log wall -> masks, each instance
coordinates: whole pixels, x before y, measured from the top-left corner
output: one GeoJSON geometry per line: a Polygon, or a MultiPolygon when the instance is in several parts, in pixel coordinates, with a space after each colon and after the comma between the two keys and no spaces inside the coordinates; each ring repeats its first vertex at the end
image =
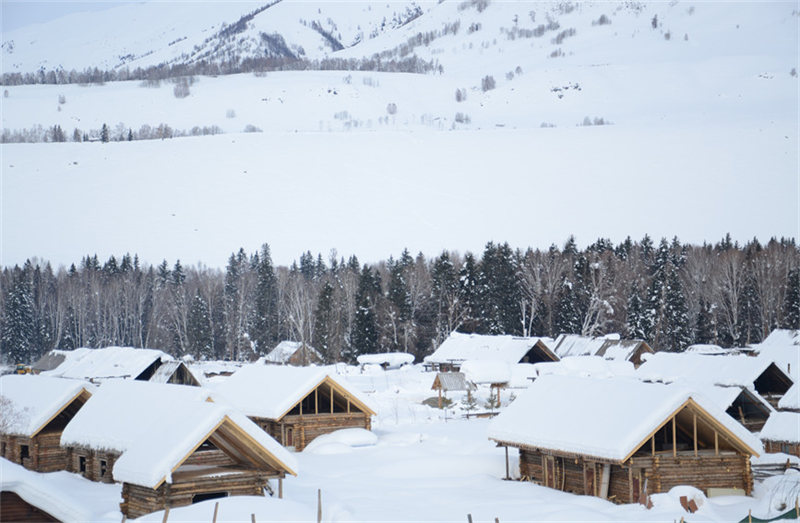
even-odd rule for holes
{"type": "Polygon", "coordinates": [[[800,444],[796,443],[767,440],[763,440],[765,447],[765,451],[768,453],[784,453],[794,455],[800,457],[800,444]]]}
{"type": "Polygon", "coordinates": [[[107,483],[114,483],[112,471],[114,463],[119,458],[119,453],[107,451],[101,451],[80,447],[69,447],[66,449],[67,455],[67,471],[79,474],[92,481],[107,483]],[[85,470],[81,472],[80,461],[81,456],[85,458],[85,470]],[[105,460],[105,467],[102,465],[105,460]],[[103,474],[103,468],[106,470],[103,474]]]}
{"type": "Polygon", "coordinates": [[[28,503],[17,495],[16,493],[4,491],[0,493],[0,515],[2,521],[25,522],[57,522],[60,521],[48,513],[28,503]]]}
{"type": "Polygon", "coordinates": [[[718,456],[712,452],[704,451],[695,456],[693,452],[679,453],[675,458],[671,454],[658,454],[654,457],[635,457],[631,459],[633,467],[642,469],[648,485],[647,494],[666,492],[677,485],[690,485],[705,491],[710,488],[739,488],[749,495],[752,491],[753,481],[749,457],[733,452],[720,452],[718,456]]]}
{"type": "Polygon", "coordinates": [[[286,446],[293,446],[297,451],[301,451],[318,436],[346,428],[363,428],[367,430],[371,430],[371,416],[360,412],[354,413],[315,414],[286,416],[279,421],[260,418],[250,418],[277,441],[286,446]],[[292,445],[289,444],[287,433],[288,428],[292,430],[292,445]]]}
{"type": "Polygon", "coordinates": [[[66,470],[66,449],[60,446],[61,431],[55,432],[42,432],[31,438],[7,435],[0,436],[0,455],[8,460],[21,465],[28,469],[40,472],[48,472],[66,470]],[[28,457],[23,460],[22,456],[22,446],[28,446],[28,457]]]}
{"type": "Polygon", "coordinates": [[[242,470],[236,473],[229,473],[225,475],[196,477],[186,481],[178,481],[172,484],[164,483],[156,489],[152,489],[123,482],[122,493],[123,502],[119,505],[122,512],[129,520],[143,515],[163,509],[191,505],[195,495],[223,493],[227,496],[242,495],[263,496],[268,479],[275,475],[263,472],[242,470]]]}

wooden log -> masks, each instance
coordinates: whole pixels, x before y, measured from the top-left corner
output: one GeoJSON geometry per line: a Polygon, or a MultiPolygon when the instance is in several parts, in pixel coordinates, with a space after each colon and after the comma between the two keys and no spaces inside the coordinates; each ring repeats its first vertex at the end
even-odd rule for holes
{"type": "Polygon", "coordinates": [[[215,502],[214,512],[213,514],[212,523],[216,523],[217,519],[219,506],[219,502],[215,502]]]}

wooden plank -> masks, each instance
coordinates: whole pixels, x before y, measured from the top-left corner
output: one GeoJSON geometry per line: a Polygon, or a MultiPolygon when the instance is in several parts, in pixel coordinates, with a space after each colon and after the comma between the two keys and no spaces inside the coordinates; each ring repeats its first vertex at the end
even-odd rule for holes
{"type": "Polygon", "coordinates": [[[676,417],[675,415],[672,419],[672,429],[673,451],[673,457],[677,456],[677,449],[676,428],[676,417]]]}
{"type": "Polygon", "coordinates": [[[314,391],[315,410],[315,414],[319,414],[318,405],[318,388],[315,388],[314,391]]]}
{"type": "Polygon", "coordinates": [[[714,441],[715,451],[715,455],[718,455],[719,453],[718,437],[718,433],[715,429],[714,432],[714,441]]]}
{"type": "Polygon", "coordinates": [[[330,385],[330,413],[333,414],[334,412],[334,390],[332,385],[330,385]]]}
{"type": "Polygon", "coordinates": [[[698,454],[697,431],[697,415],[693,413],[693,435],[694,455],[697,456],[698,454]]]}

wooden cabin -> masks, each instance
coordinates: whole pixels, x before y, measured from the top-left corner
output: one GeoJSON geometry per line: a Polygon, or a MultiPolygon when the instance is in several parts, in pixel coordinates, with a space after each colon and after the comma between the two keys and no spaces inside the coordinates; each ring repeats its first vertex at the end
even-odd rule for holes
{"type": "Polygon", "coordinates": [[[694,353],[669,353],[661,352],[647,356],[646,361],[637,371],[637,375],[643,380],[670,382],[680,380],[688,380],[695,383],[725,386],[739,386],[756,392],[774,408],[778,406],[780,400],[793,384],[792,379],[771,360],[764,357],[755,357],[744,355],[719,356],[694,353]]]}
{"type": "Polygon", "coordinates": [[[322,355],[310,345],[299,342],[285,340],[281,342],[271,351],[264,357],[264,363],[299,366],[307,366],[313,364],[320,364],[324,363],[322,355]]]}
{"type": "Polygon", "coordinates": [[[755,391],[742,386],[711,386],[699,384],[692,384],[693,388],[707,397],[715,403],[728,414],[751,432],[755,433],[760,431],[774,410],[770,404],[755,391]]]}
{"type": "Polygon", "coordinates": [[[769,419],[764,426],[760,433],[760,437],[764,445],[765,451],[771,453],[784,453],[800,457],[800,413],[794,412],[773,412],[769,419]]]}
{"type": "Polygon", "coordinates": [[[42,375],[85,380],[97,383],[113,379],[125,379],[197,386],[201,384],[184,363],[175,360],[164,352],[152,349],[140,349],[129,347],[108,347],[100,349],[81,348],[70,351],[53,350],[34,364],[33,369],[48,369],[41,371],[42,375]]]}
{"type": "Polygon", "coordinates": [[[453,331],[432,354],[424,358],[426,369],[444,372],[459,371],[462,363],[469,360],[492,360],[501,361],[509,364],[524,363],[533,363],[558,361],[559,357],[554,354],[547,345],[553,341],[549,338],[531,337],[521,337],[506,335],[491,335],[465,334],[453,331]]]}
{"type": "Polygon", "coordinates": [[[371,429],[371,416],[376,414],[363,398],[340,378],[333,378],[325,369],[310,367],[297,367],[254,364],[244,367],[235,373],[217,388],[217,392],[283,445],[301,451],[317,436],[346,428],[358,428],[371,429]]]}
{"type": "Polygon", "coordinates": [[[6,491],[0,491],[0,515],[2,515],[4,521],[23,522],[59,522],[60,520],[31,503],[27,501],[14,492],[6,491]]]}
{"type": "Polygon", "coordinates": [[[467,392],[468,399],[477,387],[472,383],[467,380],[465,374],[460,372],[439,372],[434,379],[431,389],[438,391],[438,408],[442,409],[442,398],[446,396],[448,392],[467,392]]]}
{"type": "Polygon", "coordinates": [[[489,437],[500,446],[519,449],[519,477],[548,487],[578,494],[593,495],[619,503],[646,503],[650,494],[666,492],[676,485],[690,485],[705,491],[711,488],[734,488],[750,495],[753,485],[750,457],[757,456],[760,445],[756,438],[712,402],[681,386],[641,382],[632,378],[592,379],[552,375],[541,377],[490,424],[489,437]]]}
{"type": "Polygon", "coordinates": [[[261,495],[273,489],[268,480],[277,480],[278,495],[282,496],[282,480],[286,474],[296,475],[294,458],[280,445],[244,416],[212,401],[201,389],[127,381],[111,381],[103,384],[81,412],[66,428],[61,443],[69,449],[72,471],[96,481],[122,483],[121,512],[129,519],[169,507],[185,506],[208,499],[238,495],[261,495]]]}
{"type": "Polygon", "coordinates": [[[42,472],[67,470],[67,452],[60,444],[62,431],[89,399],[91,395],[89,384],[81,381],[29,375],[7,375],[0,378],[0,456],[31,470],[42,472]]]}
{"type": "Polygon", "coordinates": [[[636,339],[628,340],[606,337],[596,337],[571,334],[561,334],[556,339],[553,345],[553,352],[560,358],[579,356],[597,356],[607,360],[620,361],[629,361],[637,368],[643,361],[643,355],[654,353],[653,349],[645,341],[636,339]]]}

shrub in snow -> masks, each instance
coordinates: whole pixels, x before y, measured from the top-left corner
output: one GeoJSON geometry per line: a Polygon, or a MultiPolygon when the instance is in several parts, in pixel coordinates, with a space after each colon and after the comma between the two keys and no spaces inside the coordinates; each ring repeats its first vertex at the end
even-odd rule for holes
{"type": "Polygon", "coordinates": [[[482,79],[481,84],[481,88],[483,92],[494,89],[496,85],[495,79],[491,75],[487,75],[482,79]]]}
{"type": "Polygon", "coordinates": [[[518,75],[522,74],[523,70],[522,70],[521,66],[518,65],[515,69],[514,71],[516,75],[518,75]]]}
{"type": "Polygon", "coordinates": [[[611,24],[611,20],[604,14],[602,14],[599,18],[598,20],[592,22],[592,25],[607,25],[611,24]]]}
{"type": "MultiPolygon", "coordinates": [[[[796,68],[792,68],[790,72],[790,75],[793,77],[797,77],[797,72],[796,68]]],[[[5,93],[5,94],[7,98],[8,93],[7,89],[5,93]]]]}
{"type": "Polygon", "coordinates": [[[671,38],[671,34],[668,30],[664,35],[665,40],[670,40],[671,38]]]}
{"type": "Polygon", "coordinates": [[[228,109],[226,112],[226,118],[235,118],[236,116],[236,114],[234,110],[232,109],[228,109]]]}
{"type": "Polygon", "coordinates": [[[469,124],[471,121],[469,115],[459,112],[455,114],[455,122],[465,124],[469,124]]]}
{"type": "Polygon", "coordinates": [[[542,122],[540,126],[542,128],[553,128],[557,127],[553,124],[548,122],[542,122]]]}
{"type": "Polygon", "coordinates": [[[457,102],[461,102],[465,100],[466,100],[467,95],[466,90],[465,88],[460,88],[462,89],[457,88],[455,94],[455,98],[457,102]]]}
{"type": "Polygon", "coordinates": [[[395,115],[397,112],[397,105],[394,103],[389,103],[387,106],[386,110],[389,115],[395,115]]]}
{"type": "MultiPolygon", "coordinates": [[[[58,102],[61,106],[62,105],[66,103],[66,99],[64,94],[60,94],[58,97],[58,102]]],[[[7,91],[6,92],[7,94],[7,91]]]]}
{"type": "Polygon", "coordinates": [[[511,72],[506,73],[506,80],[510,81],[513,80],[514,76],[514,75],[513,71],[509,71],[511,72]]]}
{"type": "Polygon", "coordinates": [[[185,78],[181,78],[176,84],[173,90],[174,96],[179,99],[187,97],[190,95],[190,91],[189,82],[185,78]]]}
{"type": "Polygon", "coordinates": [[[249,133],[262,132],[262,129],[259,128],[251,124],[247,124],[244,129],[244,133],[249,133]]]}
{"type": "Polygon", "coordinates": [[[8,89],[5,89],[4,92],[4,98],[8,98],[9,97],[9,93],[8,89]]]}
{"type": "Polygon", "coordinates": [[[563,56],[564,53],[562,52],[561,48],[559,48],[549,54],[550,58],[555,58],[563,56]]]}

